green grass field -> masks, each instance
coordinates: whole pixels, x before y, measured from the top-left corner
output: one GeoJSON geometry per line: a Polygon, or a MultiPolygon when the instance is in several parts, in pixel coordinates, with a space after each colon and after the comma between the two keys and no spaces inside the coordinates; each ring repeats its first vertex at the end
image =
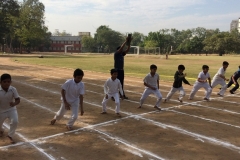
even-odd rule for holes
{"type": "MultiPolygon", "coordinates": [[[[161,80],[166,81],[173,81],[173,76],[179,64],[183,64],[186,68],[185,72],[190,82],[194,82],[198,74],[201,70],[203,64],[209,65],[210,69],[209,72],[212,78],[221,66],[223,61],[227,60],[230,64],[225,75],[229,78],[237,69],[240,64],[240,56],[209,56],[201,55],[203,56],[187,55],[171,55],[167,61],[164,55],[139,55],[141,56],[133,55],[127,55],[125,58],[125,74],[129,76],[139,77],[143,78],[149,71],[149,66],[152,64],[156,64],[158,67],[158,73],[160,74],[161,80]]],[[[113,59],[113,55],[101,55],[85,54],[83,55],[44,55],[44,58],[38,58],[38,55],[34,56],[22,56],[12,57],[12,61],[17,61],[23,63],[42,65],[59,67],[70,68],[74,69],[79,68],[86,70],[108,73],[113,66],[114,61],[113,59]]]]}

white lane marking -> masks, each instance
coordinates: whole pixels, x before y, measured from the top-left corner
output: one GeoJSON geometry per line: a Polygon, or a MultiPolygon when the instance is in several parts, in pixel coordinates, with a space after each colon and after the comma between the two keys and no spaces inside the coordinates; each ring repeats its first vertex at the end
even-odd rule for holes
{"type": "MultiPolygon", "coordinates": [[[[27,142],[31,144],[32,143],[36,142],[37,144],[40,140],[41,141],[51,138],[63,135],[67,133],[71,133],[86,129],[92,129],[97,132],[106,136],[123,144],[126,145],[126,146],[142,152],[155,158],[159,159],[163,159],[163,158],[156,155],[150,152],[132,145],[128,142],[117,137],[113,137],[106,133],[98,130],[97,129],[93,129],[94,127],[99,126],[105,125],[110,123],[120,121],[118,120],[126,119],[131,117],[133,116],[127,116],[129,117],[124,117],[120,119],[114,120],[112,120],[105,122],[93,125],[90,125],[86,127],[84,127],[80,129],[75,130],[67,132],[65,132],[49,136],[36,139],[31,141],[27,140],[27,142]]],[[[51,112],[54,113],[56,113],[55,112],[48,108],[36,103],[29,100],[23,97],[20,98],[22,99],[37,106],[38,107],[51,112]]],[[[13,146],[8,145],[10,146],[0,147],[0,149],[5,149],[13,146]]]]}
{"type": "MultiPolygon", "coordinates": [[[[179,127],[176,127],[172,125],[169,125],[162,123],[146,118],[145,118],[141,116],[134,115],[132,116],[139,117],[141,119],[145,120],[152,123],[152,124],[163,127],[170,128],[180,133],[191,136],[192,137],[204,139],[211,143],[219,145],[229,149],[232,149],[240,151],[240,147],[234,145],[228,142],[222,141],[218,139],[209,137],[196,133],[188,131],[179,127]]],[[[44,90],[48,92],[52,92],[41,87],[37,87],[39,89],[44,90]]],[[[133,115],[125,112],[121,112],[128,115],[133,115]]],[[[96,104],[92,104],[94,105],[99,107],[103,107],[101,106],[96,104]]],[[[85,100],[85,103],[91,104],[93,103],[89,102],[86,102],[85,100]]],[[[29,86],[31,85],[27,84],[25,85],[29,85],[29,86]]],[[[32,87],[36,87],[37,86],[34,86],[32,87]]],[[[54,92],[53,92],[51,93],[56,93],[54,92]]],[[[19,83],[21,83],[20,81],[19,83]]]]}
{"type": "MultiPolygon", "coordinates": [[[[55,158],[51,155],[47,153],[41,148],[37,146],[32,142],[30,141],[24,136],[20,133],[16,132],[17,135],[25,141],[26,144],[26,142],[32,146],[47,157],[47,158],[51,160],[55,160],[55,158]]],[[[9,125],[5,124],[5,127],[9,129],[10,128],[9,125]]],[[[14,146],[13,144],[12,146],[14,146]]],[[[15,146],[17,146],[16,144],[15,146]]]]}

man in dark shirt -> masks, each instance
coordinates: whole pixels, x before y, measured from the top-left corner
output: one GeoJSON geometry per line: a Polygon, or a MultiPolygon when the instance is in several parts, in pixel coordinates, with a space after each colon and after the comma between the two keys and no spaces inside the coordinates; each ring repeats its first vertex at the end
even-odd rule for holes
{"type": "Polygon", "coordinates": [[[232,75],[228,84],[227,87],[228,88],[233,84],[236,86],[229,91],[231,94],[235,94],[234,93],[239,87],[238,81],[237,81],[240,77],[240,67],[239,65],[239,70],[237,71],[232,75]]]}
{"type": "MultiPolygon", "coordinates": [[[[130,45],[126,47],[128,48],[124,51],[123,50],[128,40],[128,39],[127,37],[126,40],[121,46],[117,47],[117,50],[114,54],[114,68],[118,70],[118,77],[117,77],[120,81],[122,85],[123,93],[123,97],[124,99],[128,99],[129,98],[125,96],[124,89],[123,90],[124,86],[124,57],[128,52],[130,48],[130,45]]],[[[132,39],[129,40],[131,42],[132,39]]]]}
{"type": "Polygon", "coordinates": [[[169,92],[165,100],[163,101],[165,102],[169,101],[169,100],[176,91],[179,91],[180,93],[178,100],[181,102],[182,102],[182,98],[185,96],[185,92],[182,86],[182,82],[191,86],[191,85],[185,78],[186,74],[183,73],[184,69],[185,71],[185,66],[183,65],[179,65],[178,68],[178,72],[177,70],[174,76],[174,81],[173,86],[169,92]]]}

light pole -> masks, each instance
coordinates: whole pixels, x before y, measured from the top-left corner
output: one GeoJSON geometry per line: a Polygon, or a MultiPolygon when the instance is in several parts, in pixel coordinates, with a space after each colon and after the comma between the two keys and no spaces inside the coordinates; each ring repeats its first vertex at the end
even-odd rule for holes
{"type": "Polygon", "coordinates": [[[3,51],[5,54],[5,38],[3,38],[4,42],[3,47],[3,51]]]}

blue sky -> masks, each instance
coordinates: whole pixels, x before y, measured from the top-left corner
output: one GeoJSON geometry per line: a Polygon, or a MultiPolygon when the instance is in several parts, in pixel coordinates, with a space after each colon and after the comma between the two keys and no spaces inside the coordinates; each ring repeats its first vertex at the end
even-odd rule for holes
{"type": "Polygon", "coordinates": [[[222,31],[228,31],[232,20],[240,18],[240,0],[70,0],[40,0],[45,6],[45,10],[46,24],[52,33],[56,28],[60,31],[66,30],[66,31],[75,35],[79,32],[89,31],[93,35],[98,27],[101,25],[107,25],[112,29],[124,33],[137,31],[146,35],[152,31],[157,31],[164,28],[175,28],[179,30],[200,27],[204,27],[210,29],[218,28],[222,31]]]}

